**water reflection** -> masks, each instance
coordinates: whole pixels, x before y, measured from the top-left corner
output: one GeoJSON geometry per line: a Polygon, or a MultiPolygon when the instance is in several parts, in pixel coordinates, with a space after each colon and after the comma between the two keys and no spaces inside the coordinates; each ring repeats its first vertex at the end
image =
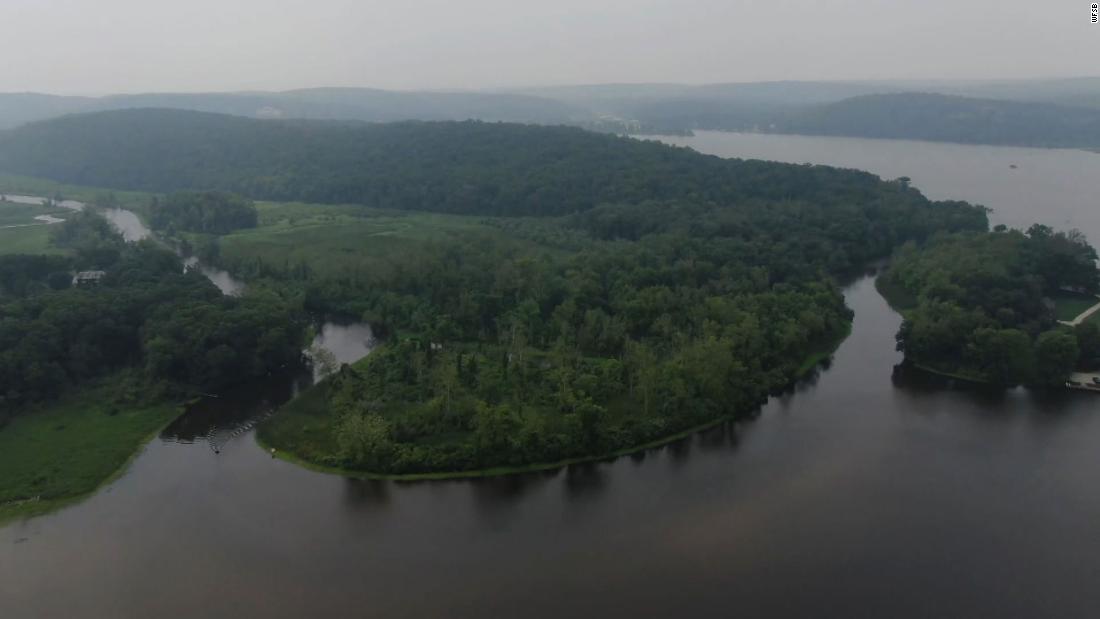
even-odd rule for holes
{"type": "Polygon", "coordinates": [[[193,256],[184,257],[184,270],[198,270],[221,291],[223,295],[236,297],[242,295],[246,288],[246,283],[235,278],[225,270],[218,269],[201,264],[197,257],[193,256]]]}
{"type": "Polygon", "coordinates": [[[313,363],[314,380],[319,380],[339,369],[342,364],[350,364],[367,356],[378,343],[370,325],[366,323],[328,321],[322,325],[306,353],[313,363]]]}
{"type": "Polygon", "coordinates": [[[736,449],[738,441],[738,425],[734,422],[726,422],[697,434],[698,445],[701,451],[710,451],[736,449]]]}
{"type": "MultiPolygon", "coordinates": [[[[1100,605],[1100,535],[1099,398],[1095,395],[1014,391],[996,394],[899,370],[894,338],[900,321],[866,279],[846,289],[846,300],[856,313],[854,329],[826,372],[771,401],[750,421],[728,427],[729,448],[722,447],[722,427],[703,434],[688,458],[691,440],[607,463],[494,480],[418,483],[366,482],[318,474],[266,456],[246,439],[230,443],[218,458],[205,457],[205,446],[155,441],[111,488],[56,514],[0,528],[0,617],[285,617],[320,616],[571,617],[712,616],[732,613],[772,618],[828,616],[921,619],[928,617],[1092,617],[1100,605]]],[[[1098,165],[1046,166],[1048,200],[1030,201],[1014,179],[991,188],[970,147],[916,144],[908,159],[895,159],[897,144],[858,140],[858,148],[822,148],[822,157],[844,152],[897,165],[931,195],[937,172],[976,195],[1020,194],[983,202],[1028,220],[1036,204],[1067,204],[1051,220],[1096,218],[1095,193],[1087,180],[1100,176],[1100,155],[1034,152],[1033,160],[1095,157],[1098,165]]],[[[195,419],[195,428],[176,434],[199,437],[206,422],[195,419]]]]}
{"type": "Polygon", "coordinates": [[[225,417],[239,425],[293,392],[285,384],[257,394],[256,401],[211,398],[165,433],[199,442],[194,445],[155,441],[112,488],[64,512],[0,529],[0,616],[296,617],[318,615],[562,617],[706,616],[727,613],[734,598],[741,613],[756,617],[807,617],[827,608],[837,616],[920,618],[931,616],[1088,617],[1100,602],[1093,580],[1100,565],[1100,499],[1095,447],[1100,430],[1096,399],[1053,398],[1012,391],[999,401],[973,389],[928,389],[924,377],[881,373],[901,361],[892,344],[900,318],[888,310],[867,279],[846,291],[857,316],[853,334],[817,382],[769,402],[755,421],[725,425],[631,458],[495,479],[408,483],[343,479],[309,471],[266,455],[244,434],[215,457],[203,457],[203,429],[225,417]],[[231,582],[233,604],[209,604],[231,582]]]}
{"type": "MultiPolygon", "coordinates": [[[[315,366],[278,373],[227,389],[217,394],[205,394],[161,433],[162,440],[184,443],[204,441],[217,453],[230,441],[250,431],[262,420],[322,377],[315,366]]],[[[368,355],[375,343],[369,325],[362,323],[342,324],[324,323],[306,354],[318,355],[322,353],[342,363],[352,363],[368,355]]]]}
{"type": "Polygon", "coordinates": [[[105,208],[100,210],[101,214],[121,233],[125,241],[130,242],[136,242],[152,237],[151,231],[145,226],[137,215],[131,211],[119,208],[105,208]]]}
{"type": "Polygon", "coordinates": [[[344,483],[344,502],[351,509],[376,508],[383,507],[391,501],[391,482],[380,480],[345,478],[344,483]]]}
{"type": "Polygon", "coordinates": [[[564,483],[564,489],[570,500],[592,500],[600,497],[607,488],[608,480],[604,463],[593,462],[571,465],[566,469],[564,483]]]}
{"type": "Polygon", "coordinates": [[[301,390],[313,382],[309,373],[292,371],[267,377],[236,386],[219,394],[209,394],[201,397],[161,433],[161,440],[185,443],[205,441],[217,450],[226,442],[249,430],[260,420],[294,397],[301,390]]]}

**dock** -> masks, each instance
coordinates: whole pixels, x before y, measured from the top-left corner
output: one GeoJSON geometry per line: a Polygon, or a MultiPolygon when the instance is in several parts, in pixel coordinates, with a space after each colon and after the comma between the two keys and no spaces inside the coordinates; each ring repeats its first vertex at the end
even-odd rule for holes
{"type": "Polygon", "coordinates": [[[1100,372],[1094,373],[1075,373],[1071,374],[1070,378],[1066,385],[1067,388],[1100,393],[1100,383],[1095,382],[1100,379],[1100,372]]]}

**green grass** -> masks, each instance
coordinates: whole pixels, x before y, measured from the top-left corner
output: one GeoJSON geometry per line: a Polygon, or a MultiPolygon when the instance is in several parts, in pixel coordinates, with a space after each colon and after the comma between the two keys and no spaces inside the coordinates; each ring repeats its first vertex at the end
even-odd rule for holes
{"type": "Polygon", "coordinates": [[[47,512],[87,496],[123,470],[130,460],[151,437],[179,414],[179,406],[170,403],[116,408],[110,402],[109,385],[86,389],[50,406],[18,415],[0,430],[0,522],[47,512]]]}
{"type": "Polygon", "coordinates": [[[66,250],[51,245],[48,225],[27,227],[0,229],[0,255],[19,254],[65,254],[66,250]]]}
{"type": "Polygon", "coordinates": [[[1055,304],[1057,319],[1063,321],[1071,321],[1090,308],[1100,302],[1100,298],[1094,296],[1062,292],[1052,298],[1055,304]]]}
{"type": "Polygon", "coordinates": [[[46,225],[34,219],[38,216],[48,215],[63,219],[70,215],[71,211],[57,207],[46,207],[37,205],[21,204],[5,201],[0,201],[0,226],[27,225],[46,225]]]}
{"type": "Polygon", "coordinates": [[[36,216],[47,215],[64,219],[72,212],[61,208],[50,208],[36,205],[20,204],[0,200],[0,255],[19,254],[59,254],[65,251],[50,244],[49,226],[34,219],[36,216]]]}
{"type": "Polygon", "coordinates": [[[220,264],[233,272],[247,273],[250,267],[258,263],[277,270],[306,263],[317,276],[382,276],[421,257],[427,247],[450,241],[476,242],[480,239],[492,239],[494,243],[533,247],[537,244],[511,237],[505,232],[484,223],[484,218],[425,213],[401,214],[354,206],[338,206],[262,203],[258,205],[261,224],[259,228],[238,231],[220,239],[220,264]]]}
{"type": "Polygon", "coordinates": [[[332,419],[326,404],[329,383],[325,381],[307,389],[277,411],[279,412],[260,425],[256,434],[262,444],[276,446],[282,451],[292,450],[303,461],[320,462],[327,461],[338,449],[333,431],[332,419]]]}

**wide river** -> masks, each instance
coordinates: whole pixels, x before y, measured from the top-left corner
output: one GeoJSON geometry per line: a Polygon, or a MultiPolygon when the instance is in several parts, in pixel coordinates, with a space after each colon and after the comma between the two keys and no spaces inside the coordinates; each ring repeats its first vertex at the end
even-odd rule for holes
{"type": "MultiPolygon", "coordinates": [[[[1067,393],[1041,397],[1022,390],[1000,393],[963,389],[899,370],[893,339],[900,322],[864,277],[845,290],[856,317],[852,334],[817,378],[768,403],[756,419],[720,428],[645,454],[542,474],[473,481],[402,483],[360,481],[314,473],[268,456],[255,445],[250,424],[294,392],[288,381],[196,410],[152,442],[121,479],[80,505],[0,529],[0,617],[699,617],[1094,617],[1100,607],[1100,401],[1094,393],[1067,393]]],[[[996,208],[999,221],[1074,224],[1100,240],[1092,182],[1100,176],[1100,154],[825,138],[703,134],[679,141],[716,154],[862,166],[889,177],[905,175],[932,197],[964,197],[996,208]]]]}

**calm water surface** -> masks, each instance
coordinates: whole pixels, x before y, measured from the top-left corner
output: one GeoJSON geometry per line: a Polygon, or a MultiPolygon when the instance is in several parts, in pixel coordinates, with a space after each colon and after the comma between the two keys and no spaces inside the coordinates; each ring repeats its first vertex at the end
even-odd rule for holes
{"type": "MultiPolygon", "coordinates": [[[[310,379],[280,379],[250,395],[208,401],[148,445],[127,475],[81,505],[0,529],[0,617],[274,617],[329,616],[396,617],[730,616],[763,617],[1093,617],[1100,605],[1100,400],[1087,392],[1040,396],[1021,390],[999,393],[961,389],[899,370],[893,339],[900,322],[864,277],[845,291],[856,316],[852,334],[817,378],[765,406],[758,418],[702,434],[644,455],[537,475],[490,480],[407,484],[359,481],[313,473],[265,455],[254,443],[252,425],[310,379]]],[[[1068,219],[1085,218],[1075,207],[1090,189],[1080,178],[1047,203],[1068,219]]],[[[935,180],[906,169],[916,184],[935,198],[935,180]]],[[[951,170],[974,163],[965,153],[951,170]]],[[[898,146],[874,140],[868,148],[898,146]]]]}
{"type": "MultiPolygon", "coordinates": [[[[152,237],[153,233],[142,221],[137,214],[129,210],[120,208],[105,208],[100,211],[108,220],[122,235],[127,242],[137,242],[152,237]]],[[[230,296],[238,296],[244,293],[246,285],[226,271],[203,264],[194,256],[189,256],[184,259],[184,269],[197,269],[205,276],[224,294],[230,296]]]]}
{"type": "Polygon", "coordinates": [[[663,141],[719,156],[759,159],[796,163],[811,163],[866,170],[890,180],[906,175],[928,198],[965,200],[995,209],[990,219],[1013,227],[1025,228],[1038,221],[1064,230],[1074,226],[1086,232],[1096,242],[1100,242],[1100,193],[1096,190],[1100,175],[1100,154],[1081,150],[978,146],[916,141],[734,133],[702,131],[691,137],[662,137],[663,141]]]}

